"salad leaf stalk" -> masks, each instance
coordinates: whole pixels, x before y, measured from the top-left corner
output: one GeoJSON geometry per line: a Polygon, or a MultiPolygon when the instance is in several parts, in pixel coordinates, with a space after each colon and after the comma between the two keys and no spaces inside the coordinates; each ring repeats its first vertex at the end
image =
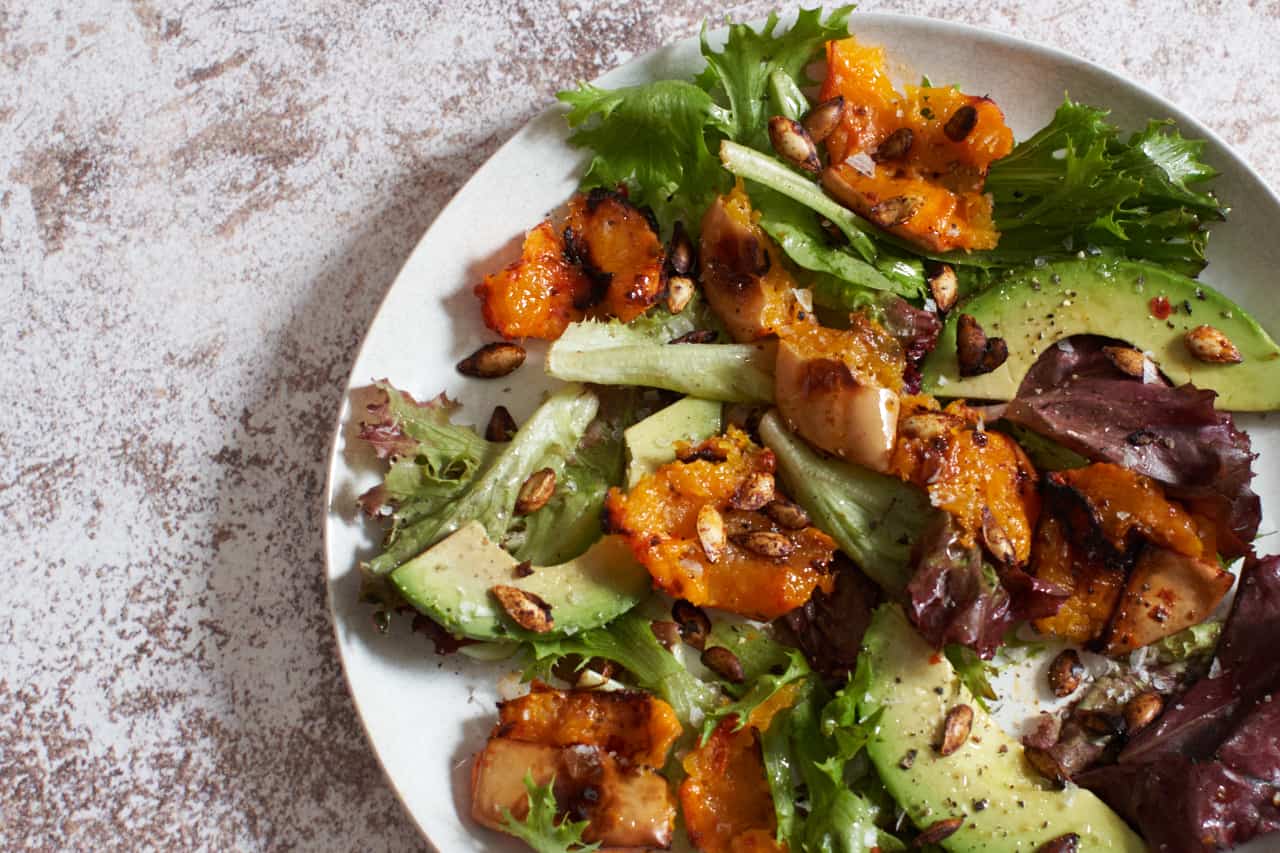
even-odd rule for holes
{"type": "Polygon", "coordinates": [[[608,385],[628,385],[661,388],[705,399],[729,402],[767,402],[772,400],[775,347],[772,343],[734,344],[665,344],[620,323],[573,323],[549,350],[546,363],[546,373],[558,379],[608,385]]]}

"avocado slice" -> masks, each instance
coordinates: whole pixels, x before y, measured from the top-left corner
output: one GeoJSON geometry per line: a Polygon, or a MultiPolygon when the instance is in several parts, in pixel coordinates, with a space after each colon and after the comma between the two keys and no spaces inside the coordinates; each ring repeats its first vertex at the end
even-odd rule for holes
{"type": "Polygon", "coordinates": [[[627,543],[617,535],[604,536],[577,558],[555,566],[532,567],[532,574],[517,578],[515,558],[487,537],[483,525],[474,520],[391,573],[390,579],[408,603],[454,634],[477,640],[551,638],[568,635],[605,624],[640,602],[649,591],[649,575],[636,561],[627,543]],[[550,632],[535,634],[520,628],[506,614],[489,592],[496,585],[508,585],[534,594],[550,605],[554,626],[550,632]]]}
{"type": "Polygon", "coordinates": [[[1218,408],[1237,411],[1266,411],[1280,408],[1280,348],[1246,311],[1222,294],[1197,281],[1144,262],[1095,258],[1056,262],[1008,278],[975,295],[950,313],[937,345],[924,364],[924,389],[938,396],[998,400],[1010,400],[1037,357],[1057,341],[1076,334],[1095,334],[1121,339],[1150,354],[1163,373],[1176,384],[1190,383],[1218,392],[1218,408]],[[988,336],[1005,338],[1009,359],[992,373],[963,378],[959,375],[956,351],[956,326],[960,313],[973,315],[988,336]],[[1183,341],[1184,333],[1204,323],[1222,331],[1242,353],[1244,362],[1236,364],[1209,364],[1192,358],[1183,341]],[[1151,300],[1164,296],[1173,310],[1165,320],[1152,316],[1151,300]]]}
{"type": "Polygon", "coordinates": [[[867,709],[883,708],[876,734],[866,748],[887,790],[920,829],[947,818],[964,817],[963,827],[940,843],[954,853],[1031,853],[1048,841],[1072,832],[1079,836],[1079,851],[1146,851],[1145,844],[1118,815],[1092,793],[1083,789],[1056,790],[1027,763],[1022,744],[1002,732],[959,680],[949,662],[918,635],[896,603],[878,608],[864,637],[864,658],[871,671],[864,702],[867,709]],[[945,716],[952,707],[967,703],[974,713],[970,736],[958,750],[945,758],[935,749],[945,716]]]}
{"type": "Polygon", "coordinates": [[[721,429],[721,402],[685,397],[625,430],[624,435],[628,458],[627,485],[630,490],[643,477],[675,458],[674,443],[681,440],[697,442],[719,433],[721,429]]]}

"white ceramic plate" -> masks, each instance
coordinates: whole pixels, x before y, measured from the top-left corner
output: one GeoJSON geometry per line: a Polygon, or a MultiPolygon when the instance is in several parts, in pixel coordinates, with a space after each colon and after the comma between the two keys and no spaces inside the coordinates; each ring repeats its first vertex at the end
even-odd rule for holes
{"type": "MultiPolygon", "coordinates": [[[[522,129],[478,171],[437,218],[409,258],[372,323],[352,371],[331,452],[325,522],[329,599],[339,648],[356,706],[388,779],[424,835],[442,852],[523,848],[469,821],[467,795],[472,755],[479,750],[495,718],[496,682],[508,670],[501,664],[476,665],[459,656],[437,657],[426,639],[400,624],[387,636],[375,632],[368,606],[357,603],[357,562],[373,550],[380,532],[359,518],[354,499],[378,479],[378,465],[354,437],[362,409],[361,388],[384,376],[422,400],[444,391],[464,402],[464,418],[481,425],[499,401],[522,423],[549,384],[541,372],[542,350],[534,346],[526,367],[502,381],[466,380],[452,366],[493,335],[483,327],[472,288],[482,276],[515,258],[523,233],[570,197],[581,171],[584,157],[568,145],[561,110],[553,107],[522,129]]],[[[1280,258],[1274,223],[1280,222],[1280,199],[1204,125],[1135,83],[1061,52],[972,27],[913,17],[854,13],[851,29],[864,41],[885,46],[901,82],[927,75],[994,97],[1020,140],[1046,123],[1066,92],[1084,103],[1109,107],[1120,126],[1134,130],[1153,117],[1173,117],[1186,135],[1210,140],[1206,159],[1223,172],[1215,187],[1232,209],[1230,221],[1214,228],[1206,280],[1244,305],[1273,333],[1280,332],[1280,301],[1269,294],[1280,258]]],[[[1256,416],[1240,418],[1263,457],[1254,486],[1264,497],[1262,554],[1278,549],[1274,517],[1280,502],[1280,464],[1280,432],[1273,421],[1256,416]]],[[[696,40],[691,38],[648,54],[600,78],[599,84],[609,87],[689,75],[701,67],[696,40]]]]}

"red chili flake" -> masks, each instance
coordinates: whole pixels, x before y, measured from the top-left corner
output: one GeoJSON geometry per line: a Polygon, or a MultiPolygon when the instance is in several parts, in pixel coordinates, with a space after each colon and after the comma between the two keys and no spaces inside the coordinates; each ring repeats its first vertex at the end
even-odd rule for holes
{"type": "Polygon", "coordinates": [[[1149,302],[1150,315],[1159,320],[1164,320],[1168,318],[1172,312],[1170,302],[1166,296],[1161,295],[1152,298],[1149,302]]]}
{"type": "Polygon", "coordinates": [[[931,665],[936,665],[942,663],[942,656],[938,653],[934,653],[929,660],[931,665]]]}

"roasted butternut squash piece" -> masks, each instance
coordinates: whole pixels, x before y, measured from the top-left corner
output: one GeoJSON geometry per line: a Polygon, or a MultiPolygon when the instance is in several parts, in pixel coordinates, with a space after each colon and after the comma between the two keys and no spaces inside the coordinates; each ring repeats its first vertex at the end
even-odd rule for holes
{"type": "Polygon", "coordinates": [[[1190,557],[1201,557],[1205,552],[1202,532],[1195,518],[1179,505],[1168,500],[1159,484],[1147,477],[1112,463],[1095,463],[1085,467],[1048,474],[1050,485],[1068,489],[1081,500],[1107,541],[1119,552],[1127,551],[1134,543],[1134,537],[1139,537],[1190,557]]]}
{"type": "Polygon", "coordinates": [[[528,798],[524,780],[527,773],[542,787],[554,779],[553,791],[557,805],[573,821],[589,821],[582,838],[587,842],[599,842],[606,847],[669,848],[675,822],[675,800],[665,779],[652,769],[625,766],[603,749],[590,746],[560,747],[494,736],[477,757],[472,769],[472,816],[478,823],[501,831],[505,809],[518,821],[528,815],[528,798]]]}
{"type": "Polygon", "coordinates": [[[812,526],[793,531],[778,524],[758,508],[750,491],[773,490],[774,457],[771,451],[754,445],[743,431],[731,427],[726,435],[713,437],[695,447],[678,445],[679,458],[640,480],[627,494],[614,488],[605,501],[610,528],[627,539],[638,561],[647,568],[657,588],[700,606],[709,606],[764,620],[773,619],[803,604],[817,587],[829,593],[834,581],[828,570],[836,548],[833,539],[812,526]]]}
{"type": "Polygon", "coordinates": [[[614,317],[626,323],[647,311],[659,298],[665,286],[663,278],[664,250],[653,220],[619,193],[601,189],[594,189],[587,193],[575,195],[570,201],[564,236],[566,254],[580,266],[593,284],[585,306],[593,317],[614,317]]]}
{"type": "Polygon", "coordinates": [[[1031,570],[1036,577],[1070,589],[1072,593],[1054,616],[1036,620],[1034,624],[1039,631],[1083,644],[1099,639],[1105,633],[1125,583],[1124,571],[1104,565],[1100,560],[1091,560],[1071,540],[1062,521],[1053,513],[1046,513],[1039,523],[1032,555],[1031,570]]]}
{"type": "Polygon", "coordinates": [[[797,284],[783,264],[781,250],[756,224],[757,217],[740,182],[729,195],[717,198],[703,216],[700,241],[701,280],[708,303],[736,341],[749,342],[774,334],[782,327],[799,322],[812,321],[812,314],[796,298],[797,284]]]}
{"type": "Polygon", "coordinates": [[[1233,576],[1218,564],[1214,555],[1201,559],[1149,544],[1142,551],[1120,598],[1104,652],[1109,655],[1122,655],[1208,619],[1233,584],[1233,576]]]}
{"type": "Polygon", "coordinates": [[[750,851],[781,851],[787,849],[775,841],[776,815],[765,771],[759,738],[761,732],[767,731],[775,715],[795,702],[795,685],[788,685],[754,710],[746,725],[736,731],[737,717],[729,717],[722,721],[703,744],[691,751],[682,762],[687,775],[679,790],[679,800],[690,840],[702,853],[746,853],[750,851]]]}
{"type": "Polygon", "coordinates": [[[585,745],[600,747],[632,764],[661,768],[673,743],[681,734],[681,726],[671,706],[652,695],[636,692],[564,691],[535,681],[530,693],[499,705],[500,718],[492,736],[556,746],[585,745]]]}
{"type": "Polygon", "coordinates": [[[585,317],[582,308],[592,293],[592,282],[579,267],[565,258],[563,238],[548,219],[527,233],[519,259],[501,271],[488,276],[474,289],[481,301],[482,313],[486,326],[508,339],[530,337],[551,340],[558,338],[569,324],[585,317]]]}
{"type": "Polygon", "coordinates": [[[1019,565],[1025,564],[1031,553],[1032,540],[1040,508],[1035,468],[1017,443],[1005,434],[983,430],[980,415],[958,400],[939,412],[928,398],[910,398],[899,420],[899,437],[889,469],[903,479],[921,486],[929,493],[932,504],[955,518],[966,545],[980,541],[995,558],[1019,565]]]}
{"type": "Polygon", "coordinates": [[[847,460],[882,472],[886,471],[895,443],[905,360],[900,345],[876,322],[860,314],[854,316],[848,331],[809,325],[789,326],[779,330],[779,346],[775,369],[775,401],[788,426],[814,445],[847,460]]]}
{"type": "Polygon", "coordinates": [[[853,37],[827,43],[828,73],[821,90],[821,101],[843,95],[846,106],[840,123],[826,139],[830,165],[822,174],[823,186],[842,203],[894,234],[937,252],[959,249],[988,249],[997,246],[999,236],[993,224],[990,199],[982,193],[989,164],[1012,151],[1013,137],[998,106],[988,98],[967,95],[953,87],[907,87],[900,95],[887,76],[883,48],[861,45],[853,37]]]}

